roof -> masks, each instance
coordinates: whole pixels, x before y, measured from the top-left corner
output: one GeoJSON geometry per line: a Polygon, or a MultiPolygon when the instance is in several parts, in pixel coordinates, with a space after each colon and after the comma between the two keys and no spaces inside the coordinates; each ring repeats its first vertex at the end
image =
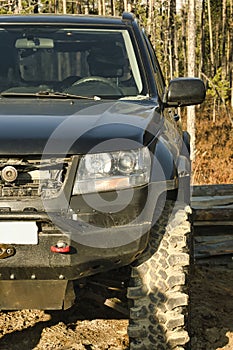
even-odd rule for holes
{"type": "Polygon", "coordinates": [[[121,17],[110,16],[88,15],[81,15],[47,14],[40,14],[18,15],[0,15],[0,25],[7,24],[59,24],[90,24],[96,25],[101,24],[109,25],[108,24],[120,25],[124,25],[126,21],[133,21],[133,17],[130,13],[126,13],[121,17]]]}

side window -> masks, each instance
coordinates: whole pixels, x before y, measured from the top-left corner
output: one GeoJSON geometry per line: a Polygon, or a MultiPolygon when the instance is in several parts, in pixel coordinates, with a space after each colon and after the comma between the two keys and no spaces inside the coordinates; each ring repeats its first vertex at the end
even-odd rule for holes
{"type": "Polygon", "coordinates": [[[162,100],[164,94],[165,88],[165,82],[160,66],[156,56],[153,48],[149,40],[144,31],[143,32],[143,36],[145,40],[146,45],[151,59],[154,71],[154,74],[158,91],[160,99],[162,100]]]}

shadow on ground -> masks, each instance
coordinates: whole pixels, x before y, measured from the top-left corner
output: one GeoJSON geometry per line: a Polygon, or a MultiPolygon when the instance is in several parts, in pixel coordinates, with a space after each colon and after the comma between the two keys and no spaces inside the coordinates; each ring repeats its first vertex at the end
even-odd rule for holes
{"type": "Polygon", "coordinates": [[[204,350],[233,349],[233,270],[223,266],[207,267],[196,266],[194,270],[194,274],[192,279],[191,288],[192,305],[191,310],[192,329],[191,338],[191,350],[204,350]]]}

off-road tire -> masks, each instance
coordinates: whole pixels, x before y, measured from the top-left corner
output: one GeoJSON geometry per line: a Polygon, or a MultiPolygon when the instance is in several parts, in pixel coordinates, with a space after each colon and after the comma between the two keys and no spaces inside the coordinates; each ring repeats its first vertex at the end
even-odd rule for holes
{"type": "Polygon", "coordinates": [[[128,288],[127,296],[131,304],[128,332],[130,340],[130,350],[166,350],[170,349],[181,350],[186,349],[189,341],[189,337],[187,329],[188,317],[188,277],[190,254],[189,242],[191,242],[190,234],[191,230],[191,226],[189,221],[190,211],[190,207],[170,201],[167,201],[161,216],[152,228],[147,250],[132,267],[130,285],[128,288]]]}

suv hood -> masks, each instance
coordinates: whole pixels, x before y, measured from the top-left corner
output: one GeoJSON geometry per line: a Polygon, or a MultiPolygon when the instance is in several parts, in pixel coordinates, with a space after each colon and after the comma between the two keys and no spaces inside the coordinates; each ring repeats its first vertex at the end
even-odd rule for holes
{"type": "Polygon", "coordinates": [[[159,113],[157,113],[155,103],[149,100],[137,101],[130,101],[126,100],[110,102],[84,100],[22,99],[2,98],[0,101],[0,151],[1,155],[33,155],[46,154],[83,154],[99,146],[97,151],[106,150],[104,151],[135,148],[137,143],[142,144],[148,143],[157,133],[161,127],[162,121],[159,113]]]}

